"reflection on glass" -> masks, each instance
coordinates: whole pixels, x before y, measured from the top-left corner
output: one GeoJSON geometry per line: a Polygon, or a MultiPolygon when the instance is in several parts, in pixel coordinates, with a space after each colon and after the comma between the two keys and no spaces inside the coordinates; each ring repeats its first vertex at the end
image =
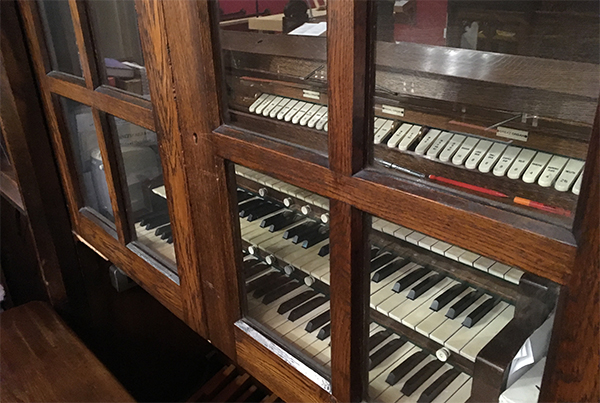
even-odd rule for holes
{"type": "Polygon", "coordinates": [[[331,366],[329,292],[329,230],[328,199],[238,165],[236,169],[238,206],[244,258],[242,276],[245,280],[245,293],[247,300],[247,316],[257,322],[286,345],[309,365],[324,374],[330,373],[331,366]]]}
{"type": "Polygon", "coordinates": [[[85,206],[92,208],[114,223],[114,217],[109,194],[102,156],[98,145],[98,141],[91,108],[87,106],[66,98],[60,97],[61,103],[69,131],[69,136],[72,150],[85,206]]]}
{"type": "Polygon", "coordinates": [[[426,180],[470,197],[485,198],[487,203],[566,227],[571,226],[600,89],[600,20],[597,3],[584,1],[573,2],[507,1],[482,2],[472,1],[432,1],[414,0],[396,2],[377,1],[377,22],[374,145],[375,164],[389,168],[391,172],[426,180]]]}
{"type": "Polygon", "coordinates": [[[326,153],[328,132],[326,53],[327,11],[325,5],[318,1],[284,0],[231,1],[221,0],[218,3],[220,11],[220,34],[230,120],[235,125],[326,153]]]}
{"type": "MultiPolygon", "coordinates": [[[[484,348],[494,342],[495,348],[488,349],[496,354],[503,350],[516,352],[529,336],[536,353],[522,353],[528,357],[526,364],[520,355],[504,357],[508,360],[514,359],[513,366],[524,364],[523,368],[510,372],[508,385],[496,385],[500,388],[509,386],[535,365],[543,365],[553,321],[553,316],[549,314],[555,302],[543,302],[550,304],[548,310],[526,320],[538,325],[523,325],[524,339],[508,333],[499,340],[495,338],[510,322],[523,315],[529,308],[524,303],[519,314],[515,302],[528,294],[519,285],[524,272],[517,268],[480,255],[427,235],[373,216],[370,235],[371,259],[367,269],[370,273],[370,327],[368,372],[370,400],[384,403],[425,401],[446,402],[465,402],[470,396],[475,377],[486,374],[474,373],[473,378],[464,368],[472,366],[484,348]]],[[[533,378],[524,378],[535,392],[533,378]]]]}
{"type": "Polygon", "coordinates": [[[105,84],[117,87],[123,90],[140,95],[149,100],[150,94],[146,71],[144,64],[135,8],[134,0],[91,0],[90,5],[90,15],[92,22],[96,47],[100,59],[104,61],[105,84]]]}
{"type": "Polygon", "coordinates": [[[43,28],[45,32],[47,48],[51,64],[52,69],[78,76],[82,76],[78,50],[68,1],[60,0],[46,0],[42,1],[38,1],[43,28]]]}
{"type": "Polygon", "coordinates": [[[111,122],[118,136],[125,174],[131,215],[135,223],[135,228],[137,243],[142,245],[162,261],[166,263],[169,268],[176,272],[176,262],[173,244],[173,235],[168,208],[156,133],[121,119],[110,116],[111,122]]]}

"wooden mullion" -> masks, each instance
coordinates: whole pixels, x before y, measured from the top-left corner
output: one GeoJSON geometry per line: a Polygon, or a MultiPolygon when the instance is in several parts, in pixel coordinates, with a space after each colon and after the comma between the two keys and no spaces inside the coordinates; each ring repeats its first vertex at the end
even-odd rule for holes
{"type": "MultiPolygon", "coordinates": [[[[152,102],[156,105],[154,111],[158,139],[170,217],[171,218],[182,300],[184,317],[187,324],[204,337],[208,336],[205,313],[223,305],[224,299],[208,310],[204,309],[204,294],[202,284],[203,273],[199,270],[202,254],[199,246],[206,242],[198,235],[204,231],[195,231],[190,193],[188,187],[189,183],[196,182],[198,178],[189,177],[183,161],[184,156],[182,134],[179,121],[180,117],[173,90],[173,77],[170,51],[175,46],[168,42],[163,2],[156,0],[137,0],[136,7],[139,19],[138,23],[144,56],[146,62],[152,102]]],[[[167,9],[178,8],[176,2],[169,2],[167,9]]],[[[219,215],[216,211],[211,215],[219,215]]]]}
{"type": "Polygon", "coordinates": [[[366,214],[348,204],[335,200],[330,200],[330,260],[331,326],[331,359],[332,393],[337,400],[343,402],[365,401],[367,393],[367,380],[369,309],[369,272],[366,268],[368,261],[368,227],[366,214]]]}
{"type": "Polygon", "coordinates": [[[348,1],[333,1],[328,4],[327,58],[329,110],[329,156],[331,170],[344,175],[352,175],[364,167],[367,161],[367,146],[371,144],[368,140],[372,136],[373,120],[373,102],[372,85],[374,76],[371,57],[372,41],[369,26],[369,18],[372,2],[361,0],[350,0],[348,1]]]}
{"type": "Polygon", "coordinates": [[[100,150],[110,198],[117,233],[120,242],[124,245],[130,242],[134,231],[132,225],[129,221],[127,215],[129,201],[126,189],[127,184],[117,135],[108,123],[106,115],[95,108],[92,108],[92,113],[100,150]]]}
{"type": "Polygon", "coordinates": [[[87,16],[86,4],[81,0],[69,0],[70,9],[79,55],[83,75],[88,89],[93,89],[100,85],[100,81],[98,75],[95,53],[92,40],[91,31],[87,16]]]}

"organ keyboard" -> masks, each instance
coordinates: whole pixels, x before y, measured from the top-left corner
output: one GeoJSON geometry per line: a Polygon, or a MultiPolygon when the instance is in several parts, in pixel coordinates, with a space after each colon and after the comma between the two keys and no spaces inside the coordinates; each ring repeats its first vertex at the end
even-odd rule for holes
{"type": "MultiPolygon", "coordinates": [[[[376,401],[464,401],[469,398],[477,357],[518,315],[519,286],[525,274],[520,270],[404,227],[378,218],[373,218],[372,223],[370,272],[371,338],[378,332],[387,332],[386,342],[369,349],[372,365],[369,370],[371,398],[376,401]],[[434,353],[445,348],[443,355],[451,357],[444,363],[437,360],[434,353]],[[401,375],[395,384],[391,374],[396,367],[401,375]],[[423,349],[418,358],[410,358],[423,349]]],[[[248,307],[247,315],[281,340],[302,357],[320,365],[326,373],[330,364],[329,284],[328,200],[321,196],[241,166],[236,166],[238,206],[244,259],[244,274],[248,307]]],[[[541,316],[549,314],[549,306],[541,316]]]]}

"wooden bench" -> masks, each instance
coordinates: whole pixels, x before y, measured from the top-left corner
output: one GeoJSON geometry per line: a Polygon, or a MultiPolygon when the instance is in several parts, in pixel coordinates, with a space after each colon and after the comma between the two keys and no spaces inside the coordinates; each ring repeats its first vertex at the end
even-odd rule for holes
{"type": "Polygon", "coordinates": [[[64,323],[47,303],[40,302],[32,302],[1,313],[0,318],[0,402],[133,402],[134,400],[105,367],[86,347],[64,323]]]}

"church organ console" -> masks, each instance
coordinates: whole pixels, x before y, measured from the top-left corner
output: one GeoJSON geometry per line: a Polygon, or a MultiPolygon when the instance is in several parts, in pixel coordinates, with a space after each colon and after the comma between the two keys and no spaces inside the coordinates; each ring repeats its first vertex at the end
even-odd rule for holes
{"type": "MultiPolygon", "coordinates": [[[[558,58],[559,50],[512,47],[482,51],[477,46],[512,37],[507,27],[496,27],[501,38],[488,41],[489,26],[478,32],[478,13],[457,13],[452,1],[452,15],[469,15],[442,47],[418,36],[428,20],[422,1],[416,0],[414,21],[378,38],[377,2],[329,0],[325,8],[308,0],[308,23],[287,33],[251,30],[248,16],[219,21],[219,1],[182,1],[138,0],[118,9],[125,25],[134,5],[140,37],[127,42],[142,45],[136,52],[115,51],[89,0],[69,2],[65,32],[59,32],[36,2],[18,1],[67,199],[75,236],[112,261],[188,324],[285,401],[465,402],[496,401],[531,368],[545,362],[544,376],[529,385],[535,399],[583,401],[598,393],[587,357],[598,338],[597,251],[597,200],[599,62],[582,49],[558,58]],[[581,329],[582,352],[574,353],[576,329],[581,329]],[[58,37],[78,52],[54,49],[58,37]]],[[[284,9],[284,0],[258,5],[257,9],[284,9]]],[[[568,11],[553,11],[577,21],[568,11]]],[[[584,20],[598,25],[597,17],[584,20]]]]}

